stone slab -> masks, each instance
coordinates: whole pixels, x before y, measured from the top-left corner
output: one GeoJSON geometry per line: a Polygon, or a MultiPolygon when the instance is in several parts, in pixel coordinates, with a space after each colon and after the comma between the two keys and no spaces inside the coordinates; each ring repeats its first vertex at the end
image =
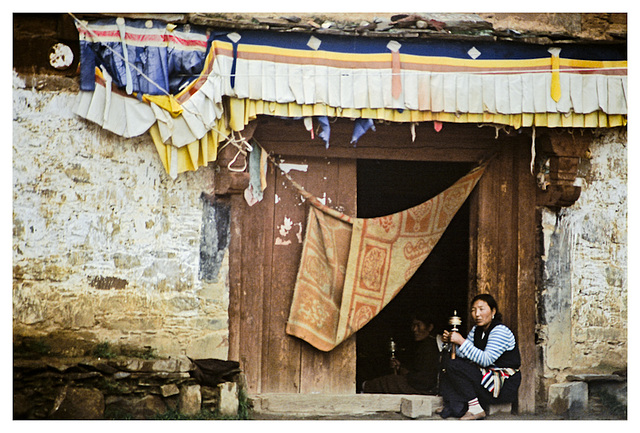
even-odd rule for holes
{"type": "Polygon", "coordinates": [[[400,412],[406,417],[414,419],[424,417],[429,417],[433,415],[432,400],[418,397],[417,398],[413,397],[407,398],[401,398],[401,408],[400,412]]]}
{"type": "Polygon", "coordinates": [[[225,382],[218,385],[219,398],[218,407],[221,414],[227,416],[236,416],[238,413],[239,405],[237,384],[233,382],[225,382]]]}
{"type": "Polygon", "coordinates": [[[187,415],[194,415],[201,411],[201,406],[202,400],[201,393],[201,389],[200,385],[192,385],[188,386],[184,386],[180,389],[179,400],[179,409],[180,413],[187,415]]]}
{"type": "Polygon", "coordinates": [[[252,395],[249,397],[253,404],[254,412],[259,413],[278,415],[293,414],[307,416],[329,416],[370,414],[378,412],[392,412],[401,413],[403,399],[407,401],[405,405],[411,405],[411,411],[408,406],[404,409],[411,415],[428,411],[432,416],[432,409],[442,405],[442,398],[438,396],[377,394],[318,394],[268,393],[252,395]]]}
{"type": "Polygon", "coordinates": [[[624,382],[627,380],[626,377],[618,375],[612,374],[576,374],[567,376],[567,380],[572,381],[592,382],[601,381],[624,382]]]}
{"type": "Polygon", "coordinates": [[[503,403],[501,404],[492,404],[490,407],[490,414],[503,413],[511,413],[512,411],[512,404],[510,403],[503,403]]]}
{"type": "Polygon", "coordinates": [[[549,388],[548,408],[556,415],[565,414],[578,414],[583,412],[587,409],[588,401],[588,385],[584,382],[566,382],[552,385],[549,388]]]}

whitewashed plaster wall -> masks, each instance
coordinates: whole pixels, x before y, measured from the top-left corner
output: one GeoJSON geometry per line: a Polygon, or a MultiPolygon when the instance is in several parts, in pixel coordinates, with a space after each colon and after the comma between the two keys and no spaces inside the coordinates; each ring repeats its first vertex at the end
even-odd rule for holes
{"type": "Polygon", "coordinates": [[[186,355],[196,358],[228,358],[228,270],[226,252],[217,280],[207,282],[199,279],[200,249],[203,221],[203,201],[200,193],[213,191],[213,171],[210,167],[182,174],[173,180],[166,174],[149,135],[126,140],[73,115],[74,92],[37,91],[26,87],[21,79],[14,75],[13,99],[13,331],[25,335],[41,335],[57,330],[75,331],[76,335],[99,342],[124,343],[140,347],[151,346],[161,355],[186,355]]]}
{"type": "Polygon", "coordinates": [[[626,128],[599,132],[589,149],[591,157],[582,160],[577,179],[582,185],[581,195],[575,204],[556,213],[548,209],[542,211],[543,252],[542,259],[542,289],[538,301],[541,314],[538,335],[543,353],[543,374],[550,382],[562,381],[566,375],[584,372],[609,372],[627,368],[627,325],[628,321],[627,254],[627,144],[626,128]]]}

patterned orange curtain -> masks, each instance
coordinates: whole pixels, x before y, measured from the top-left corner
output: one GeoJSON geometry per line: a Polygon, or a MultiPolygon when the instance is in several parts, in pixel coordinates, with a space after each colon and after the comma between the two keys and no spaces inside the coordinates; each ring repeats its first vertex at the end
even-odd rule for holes
{"type": "Polygon", "coordinates": [[[365,325],[389,303],[413,275],[430,253],[483,174],[487,163],[474,169],[440,194],[421,204],[398,213],[376,218],[353,218],[339,213],[312,199],[300,263],[286,332],[304,340],[322,351],[330,351],[365,325]]]}

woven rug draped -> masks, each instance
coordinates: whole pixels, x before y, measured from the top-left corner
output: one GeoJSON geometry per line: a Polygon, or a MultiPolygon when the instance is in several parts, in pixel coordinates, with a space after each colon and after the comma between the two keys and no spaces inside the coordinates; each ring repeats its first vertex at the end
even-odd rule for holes
{"type": "Polygon", "coordinates": [[[474,169],[443,192],[426,202],[398,213],[376,218],[353,218],[326,207],[310,197],[308,193],[304,194],[311,202],[302,254],[289,317],[286,328],[287,333],[302,339],[322,351],[330,351],[366,324],[388,304],[412,276],[430,253],[446,229],[453,217],[471,192],[484,172],[486,164],[474,169]]]}

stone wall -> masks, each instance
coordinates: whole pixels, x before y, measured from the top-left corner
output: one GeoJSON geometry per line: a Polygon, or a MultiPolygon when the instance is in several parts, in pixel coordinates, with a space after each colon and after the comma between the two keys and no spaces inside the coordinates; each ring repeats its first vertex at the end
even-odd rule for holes
{"type": "Polygon", "coordinates": [[[74,115],[72,109],[76,93],[68,90],[52,90],[46,84],[47,77],[38,76],[38,86],[25,84],[25,77],[14,76],[13,97],[13,315],[14,334],[40,335],[55,331],[72,331],[79,339],[154,347],[159,355],[187,355],[193,358],[228,359],[228,311],[227,254],[224,248],[213,256],[219,265],[207,267],[206,278],[201,278],[201,240],[213,231],[202,229],[212,222],[211,207],[201,196],[213,190],[214,170],[207,168],[184,174],[173,180],[166,174],[149,135],[128,139],[114,135],[74,115]]]}
{"type": "Polygon", "coordinates": [[[582,190],[580,197],[575,204],[556,213],[548,209],[543,209],[541,215],[543,242],[541,288],[538,302],[540,313],[538,337],[542,358],[543,380],[547,385],[563,381],[567,375],[583,372],[606,373],[626,369],[627,363],[627,180],[627,144],[626,129],[599,132],[589,150],[589,156],[582,159],[577,181],[581,182],[582,190]]]}
{"type": "MultiPolygon", "coordinates": [[[[116,358],[112,359],[90,358],[68,358],[47,357],[36,359],[14,358],[13,373],[13,418],[30,420],[45,419],[81,420],[94,419],[166,419],[189,417],[209,419],[247,417],[246,413],[239,414],[239,396],[244,383],[242,373],[226,365],[222,365],[220,371],[225,373],[203,383],[191,374],[197,368],[190,360],[184,357],[165,359],[116,358]]],[[[227,364],[235,364],[231,361],[221,361],[227,364]]]]}

